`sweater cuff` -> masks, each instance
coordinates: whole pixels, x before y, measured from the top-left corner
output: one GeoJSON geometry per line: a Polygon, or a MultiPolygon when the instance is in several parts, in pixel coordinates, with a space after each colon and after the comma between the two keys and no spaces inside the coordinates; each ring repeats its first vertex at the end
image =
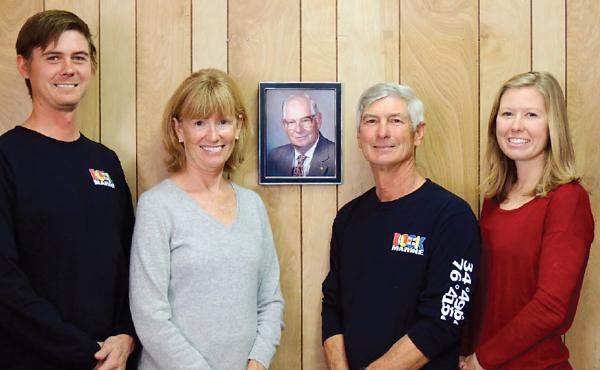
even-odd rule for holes
{"type": "Polygon", "coordinates": [[[267,343],[259,336],[257,336],[253,346],[247,359],[255,360],[259,362],[267,369],[268,369],[276,348],[273,346],[267,343]]]}

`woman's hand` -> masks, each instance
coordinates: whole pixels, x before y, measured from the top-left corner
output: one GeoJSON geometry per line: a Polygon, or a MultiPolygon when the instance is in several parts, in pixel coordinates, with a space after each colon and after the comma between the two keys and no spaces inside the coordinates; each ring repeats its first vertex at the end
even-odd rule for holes
{"type": "Polygon", "coordinates": [[[248,361],[247,370],[266,370],[264,366],[259,362],[255,360],[252,359],[248,361]]]}

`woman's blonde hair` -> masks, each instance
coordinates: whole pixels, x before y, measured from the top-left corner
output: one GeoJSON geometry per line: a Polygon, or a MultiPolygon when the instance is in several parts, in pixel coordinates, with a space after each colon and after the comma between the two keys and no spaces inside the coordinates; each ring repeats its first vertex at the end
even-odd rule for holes
{"type": "Polygon", "coordinates": [[[495,98],[488,122],[488,143],[486,155],[487,163],[487,176],[482,185],[482,190],[486,198],[494,198],[498,203],[505,200],[512,186],[517,181],[516,164],[502,152],[498,144],[496,136],[496,121],[502,96],[509,89],[528,87],[535,87],[540,93],[544,99],[548,119],[549,139],[546,149],[546,160],[542,175],[532,195],[537,196],[544,196],[559,185],[580,180],[576,172],[574,151],[570,134],[564,96],[558,81],[548,72],[527,72],[515,76],[506,81],[499,90],[495,98]]]}
{"type": "Polygon", "coordinates": [[[238,88],[234,81],[224,72],[216,69],[204,69],[192,74],[182,82],[173,94],[166,107],[162,118],[163,144],[167,152],[166,166],[169,172],[178,172],[184,168],[186,159],[183,143],[180,143],[173,123],[173,118],[178,120],[200,118],[207,118],[214,114],[218,114],[227,117],[234,117],[240,127],[240,132],[233,149],[231,155],[225,163],[224,170],[229,173],[233,172],[244,159],[243,154],[246,142],[251,133],[248,123],[247,114],[238,88]]]}

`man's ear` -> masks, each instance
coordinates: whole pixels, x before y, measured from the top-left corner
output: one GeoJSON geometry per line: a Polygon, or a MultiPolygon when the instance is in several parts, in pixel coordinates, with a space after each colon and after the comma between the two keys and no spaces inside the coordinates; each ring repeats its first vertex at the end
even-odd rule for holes
{"type": "Polygon", "coordinates": [[[29,79],[30,71],[29,61],[23,56],[21,55],[17,55],[16,62],[17,69],[21,76],[25,79],[29,79]]]}
{"type": "Polygon", "coordinates": [[[417,126],[414,133],[414,143],[415,147],[421,145],[423,141],[425,133],[425,129],[426,123],[424,122],[420,122],[417,126]]]}
{"type": "Polygon", "coordinates": [[[315,127],[316,125],[317,130],[320,130],[321,125],[322,121],[322,116],[321,112],[319,112],[315,114],[314,118],[315,122],[315,127]]]}

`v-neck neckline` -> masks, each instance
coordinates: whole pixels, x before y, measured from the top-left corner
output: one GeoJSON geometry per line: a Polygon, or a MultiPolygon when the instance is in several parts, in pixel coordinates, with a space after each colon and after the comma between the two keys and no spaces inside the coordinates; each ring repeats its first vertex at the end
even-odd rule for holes
{"type": "Polygon", "coordinates": [[[214,216],[204,208],[187,192],[177,185],[174,181],[167,177],[166,181],[185,197],[191,204],[192,202],[194,207],[203,215],[219,226],[228,231],[232,231],[238,223],[240,215],[240,211],[239,192],[236,185],[232,181],[230,184],[235,194],[236,210],[235,216],[231,224],[227,224],[223,222],[214,216]]]}

